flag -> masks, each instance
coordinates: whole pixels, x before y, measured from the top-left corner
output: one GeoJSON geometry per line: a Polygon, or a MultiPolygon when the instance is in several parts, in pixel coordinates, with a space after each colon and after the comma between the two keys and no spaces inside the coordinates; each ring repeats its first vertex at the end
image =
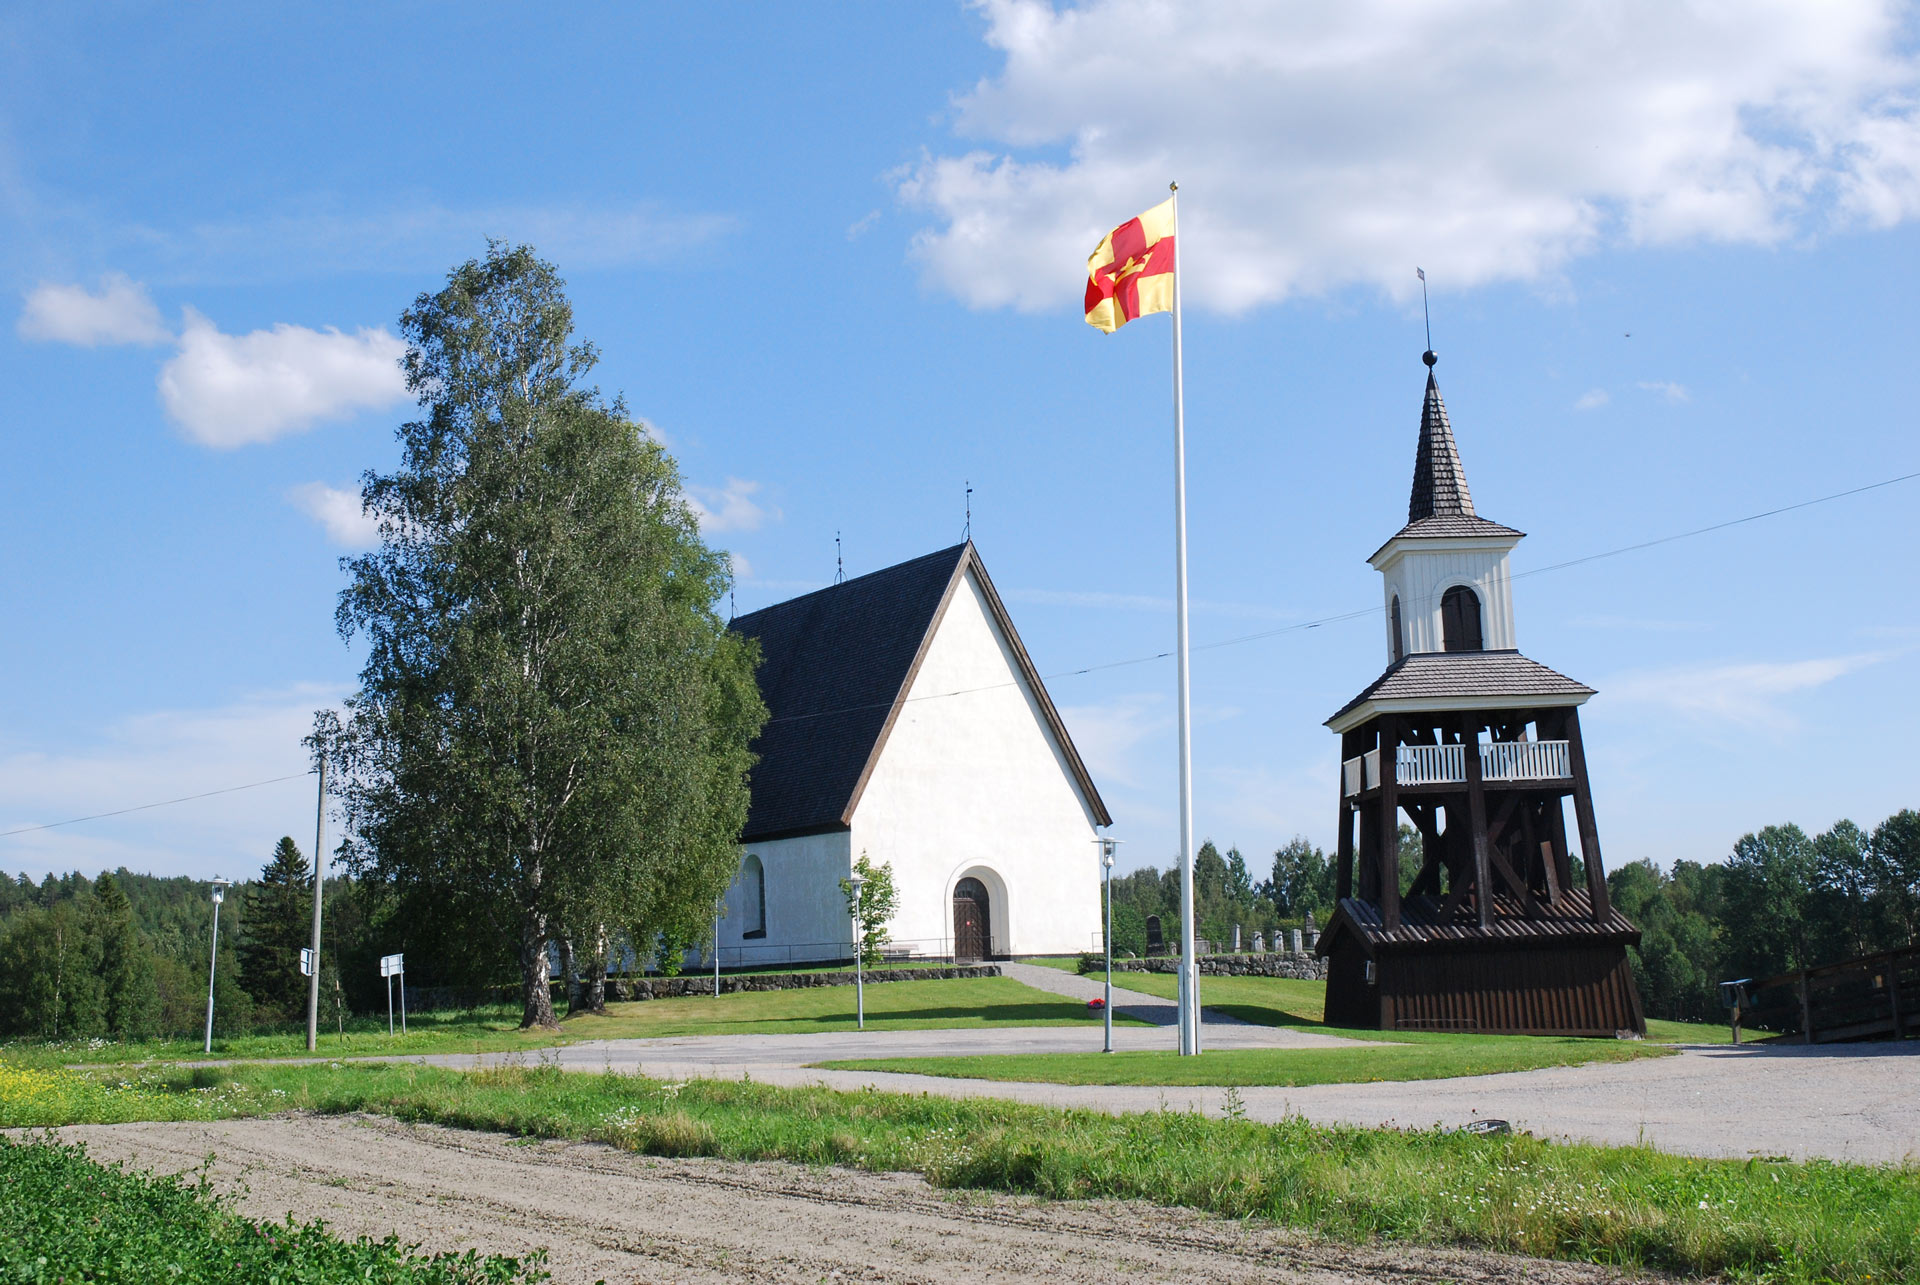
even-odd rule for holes
{"type": "Polygon", "coordinates": [[[1085,310],[1087,323],[1109,334],[1128,322],[1146,314],[1173,310],[1176,231],[1173,199],[1168,200],[1110,232],[1089,258],[1085,310]]]}

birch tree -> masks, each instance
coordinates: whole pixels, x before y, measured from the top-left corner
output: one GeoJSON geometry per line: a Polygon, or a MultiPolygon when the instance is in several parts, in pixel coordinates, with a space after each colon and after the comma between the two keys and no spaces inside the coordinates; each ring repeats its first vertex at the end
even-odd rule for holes
{"type": "Polygon", "coordinates": [[[364,476],[362,506],[379,523],[380,547],[344,564],[351,578],[336,611],[342,637],[363,637],[369,654],[343,721],[316,729],[333,762],[353,832],[349,860],[360,871],[479,931],[511,933],[517,948],[525,1027],[554,1025],[547,949],[560,921],[597,937],[604,928],[703,915],[731,876],[747,802],[748,745],[766,716],[752,677],[753,645],[727,632],[714,609],[730,583],[726,558],[702,543],[673,461],[642,426],[584,382],[598,355],[572,337],[572,313],[556,271],[527,248],[494,244],[402,315],[405,376],[422,414],[398,430],[403,460],[395,473],[364,476]]]}

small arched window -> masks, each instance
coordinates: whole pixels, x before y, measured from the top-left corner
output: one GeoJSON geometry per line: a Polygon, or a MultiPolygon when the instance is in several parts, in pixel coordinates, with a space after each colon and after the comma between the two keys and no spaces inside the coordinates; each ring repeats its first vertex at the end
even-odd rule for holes
{"type": "Polygon", "coordinates": [[[1474,590],[1464,585],[1456,585],[1446,590],[1442,602],[1443,647],[1446,652],[1480,651],[1484,649],[1480,600],[1474,590]]]}
{"type": "Polygon", "coordinates": [[[741,893],[740,902],[745,922],[744,938],[763,938],[766,934],[766,908],[764,866],[756,854],[747,854],[743,861],[739,881],[741,893]]]}
{"type": "Polygon", "coordinates": [[[1405,654],[1405,645],[1400,600],[1396,593],[1391,599],[1391,658],[1394,663],[1401,661],[1405,654]]]}

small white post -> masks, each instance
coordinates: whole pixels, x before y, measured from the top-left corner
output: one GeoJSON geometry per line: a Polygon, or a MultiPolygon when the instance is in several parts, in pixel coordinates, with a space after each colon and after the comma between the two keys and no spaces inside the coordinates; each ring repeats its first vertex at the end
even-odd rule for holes
{"type": "Polygon", "coordinates": [[[863,940],[861,912],[862,908],[862,893],[865,877],[855,869],[848,880],[851,891],[853,930],[853,946],[856,968],[856,987],[857,1029],[864,1031],[863,940]]]}

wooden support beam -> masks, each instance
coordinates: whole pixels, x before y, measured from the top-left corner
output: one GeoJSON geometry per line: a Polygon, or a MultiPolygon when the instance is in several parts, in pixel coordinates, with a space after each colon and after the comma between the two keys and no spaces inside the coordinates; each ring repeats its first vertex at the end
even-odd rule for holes
{"type": "Polygon", "coordinates": [[[1398,716],[1388,715],[1380,720],[1379,760],[1380,764],[1379,828],[1380,848],[1380,902],[1384,927],[1389,930],[1399,928],[1401,920],[1399,867],[1397,753],[1402,722],[1398,716]]]}
{"type": "Polygon", "coordinates": [[[1343,762],[1355,756],[1360,737],[1352,731],[1342,734],[1341,743],[1342,766],[1337,781],[1339,827],[1336,860],[1336,900],[1343,900],[1353,895],[1353,873],[1354,851],[1352,828],[1353,824],[1353,810],[1347,801],[1343,762]]]}
{"type": "Polygon", "coordinates": [[[1576,821],[1578,826],[1593,922],[1604,922],[1610,915],[1610,902],[1595,820],[1589,780],[1577,710],[1569,709],[1566,714],[1565,731],[1572,773],[1576,821]]]}
{"type": "Polygon", "coordinates": [[[1332,893],[1335,901],[1345,901],[1354,894],[1354,809],[1349,808],[1343,796],[1340,800],[1340,842],[1334,858],[1334,873],[1332,877],[1332,893]]]}
{"type": "MultiPolygon", "coordinates": [[[[1560,885],[1550,844],[1541,841],[1536,816],[1542,806],[1538,800],[1530,800],[1521,813],[1523,841],[1530,861],[1538,860],[1549,907],[1557,905],[1560,899],[1560,885]]],[[[1528,870],[1529,880],[1531,885],[1531,872],[1528,870]]]]}
{"type": "Polygon", "coordinates": [[[1473,851],[1473,874],[1478,924],[1484,929],[1491,925],[1493,905],[1488,834],[1483,773],[1479,752],[1478,724],[1474,715],[1466,715],[1462,723],[1465,768],[1473,851]]]}

